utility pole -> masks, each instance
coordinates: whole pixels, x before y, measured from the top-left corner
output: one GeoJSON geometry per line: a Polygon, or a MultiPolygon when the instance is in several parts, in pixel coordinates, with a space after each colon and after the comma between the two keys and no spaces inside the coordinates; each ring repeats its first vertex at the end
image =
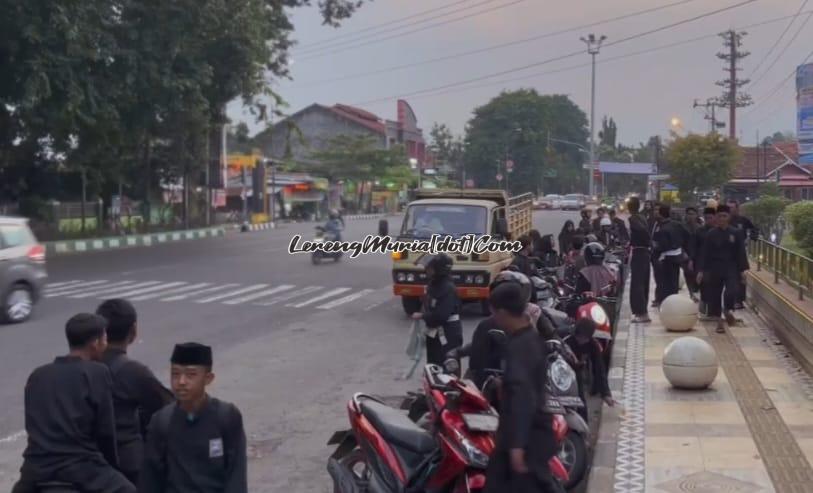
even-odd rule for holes
{"type": "Polygon", "coordinates": [[[590,34],[586,37],[579,38],[587,45],[588,52],[591,56],[591,106],[590,129],[590,151],[589,156],[591,168],[589,170],[589,194],[591,198],[595,195],[594,184],[594,171],[592,167],[595,163],[595,92],[596,70],[596,55],[599,53],[601,45],[607,37],[603,35],[597,38],[594,34],[590,34]]]}
{"type": "Polygon", "coordinates": [[[737,63],[751,53],[738,50],[742,44],[742,38],[748,33],[730,30],[719,34],[727,51],[718,53],[717,57],[727,62],[727,66],[723,69],[729,73],[726,79],[718,81],[717,85],[724,88],[724,93],[717,100],[717,105],[729,109],[729,136],[732,140],[736,139],[736,108],[745,107],[753,103],[749,94],[738,92],[739,88],[751,81],[747,79],[737,79],[737,73],[740,69],[737,63]]]}
{"type": "Polygon", "coordinates": [[[725,126],[725,122],[719,122],[716,117],[716,107],[719,106],[717,100],[713,98],[708,98],[705,103],[699,103],[697,99],[693,102],[693,108],[703,107],[706,111],[705,119],[710,121],[710,133],[716,133],[718,128],[721,128],[725,126]]]}

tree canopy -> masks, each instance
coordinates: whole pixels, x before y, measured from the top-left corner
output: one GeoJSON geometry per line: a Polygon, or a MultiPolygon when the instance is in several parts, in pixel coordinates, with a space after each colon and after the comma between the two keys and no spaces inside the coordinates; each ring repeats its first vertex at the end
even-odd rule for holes
{"type": "Polygon", "coordinates": [[[665,156],[672,182],[679,188],[682,200],[689,202],[694,200],[694,194],[696,190],[714,188],[721,186],[731,178],[735,167],[741,158],[741,153],[736,143],[715,133],[705,135],[691,134],[684,137],[676,136],[666,149],[665,156]]]}

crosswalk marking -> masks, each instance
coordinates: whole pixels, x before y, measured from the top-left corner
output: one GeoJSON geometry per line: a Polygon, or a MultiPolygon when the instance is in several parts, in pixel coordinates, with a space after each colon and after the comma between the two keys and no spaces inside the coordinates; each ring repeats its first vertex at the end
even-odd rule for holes
{"type": "Polygon", "coordinates": [[[85,283],[81,283],[81,288],[79,284],[74,285],[49,291],[46,291],[45,297],[49,297],[62,296],[67,294],[71,294],[76,292],[80,292],[85,289],[89,287],[97,286],[103,284],[110,282],[106,280],[99,280],[85,283]]]}
{"type": "Polygon", "coordinates": [[[255,291],[264,288],[268,286],[267,284],[256,284],[251,286],[226,293],[221,294],[199,300],[195,302],[201,304],[225,299],[240,295],[251,291],[255,291]]]}
{"type": "Polygon", "coordinates": [[[65,286],[70,285],[77,284],[83,282],[80,280],[71,280],[73,281],[69,281],[53,283],[46,284],[45,289],[47,290],[65,286]]]}
{"type": "Polygon", "coordinates": [[[336,288],[334,289],[315,297],[303,302],[296,304],[286,304],[286,306],[292,306],[290,307],[300,308],[322,300],[342,293],[350,290],[352,288],[336,288]]]}
{"type": "Polygon", "coordinates": [[[114,293],[126,291],[132,289],[158,284],[161,282],[157,281],[151,281],[149,282],[139,282],[133,283],[131,282],[125,285],[113,286],[106,286],[99,289],[69,296],[71,298],[80,299],[98,296],[106,296],[114,293]]]}
{"type": "Polygon", "coordinates": [[[375,291],[371,289],[364,289],[357,292],[335,300],[322,305],[317,306],[318,309],[323,309],[325,310],[334,308],[341,305],[355,300],[363,297],[375,291]]]}
{"type": "Polygon", "coordinates": [[[289,290],[295,287],[294,285],[281,285],[274,288],[254,293],[238,298],[222,302],[228,305],[234,305],[243,303],[257,299],[266,297],[273,294],[280,292],[289,290]]]}
{"type": "Polygon", "coordinates": [[[161,301],[167,302],[172,301],[183,300],[188,298],[192,296],[196,296],[202,294],[206,294],[212,292],[239,286],[239,284],[233,283],[228,284],[219,285],[208,288],[195,291],[165,298],[162,298],[161,301]]]}
{"type": "Polygon", "coordinates": [[[118,294],[117,297],[131,299],[132,296],[141,295],[141,294],[159,291],[165,291],[166,289],[184,285],[187,284],[184,282],[173,282],[169,283],[163,283],[156,286],[144,287],[146,288],[133,290],[118,294]]]}
{"type": "Polygon", "coordinates": [[[157,297],[177,294],[202,288],[210,285],[210,283],[205,282],[189,285],[167,290],[163,290],[130,298],[131,301],[142,301],[157,298],[157,297]]]}
{"type": "Polygon", "coordinates": [[[265,302],[261,302],[255,303],[255,305],[262,306],[269,306],[273,305],[282,301],[286,301],[290,299],[322,289],[322,286],[309,286],[299,290],[275,297],[265,302]]]}

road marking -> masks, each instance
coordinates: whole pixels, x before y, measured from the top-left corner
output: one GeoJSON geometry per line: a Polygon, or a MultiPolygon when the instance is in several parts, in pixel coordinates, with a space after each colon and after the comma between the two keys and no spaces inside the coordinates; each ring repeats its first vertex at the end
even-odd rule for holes
{"type": "Polygon", "coordinates": [[[26,432],[25,430],[21,430],[2,438],[0,438],[0,444],[5,443],[10,443],[15,441],[26,436],[26,432]]]}
{"type": "Polygon", "coordinates": [[[62,288],[57,289],[50,291],[45,294],[46,297],[52,297],[79,292],[90,287],[96,286],[110,282],[106,280],[99,280],[85,283],[81,285],[81,288],[78,288],[78,285],[69,286],[62,288]]]}
{"type": "Polygon", "coordinates": [[[186,293],[179,295],[166,298],[162,298],[161,301],[165,302],[172,301],[183,300],[189,297],[212,292],[220,290],[227,289],[238,286],[240,285],[235,283],[231,283],[229,284],[219,285],[208,288],[186,293]]]}
{"type": "Polygon", "coordinates": [[[282,301],[286,301],[301,295],[308,294],[315,291],[322,289],[322,286],[309,286],[293,292],[287,293],[287,294],[275,297],[270,300],[266,302],[258,303],[254,303],[255,305],[262,306],[270,306],[282,301]]]}
{"type": "Polygon", "coordinates": [[[375,291],[371,289],[365,289],[335,300],[325,304],[317,306],[318,309],[326,310],[335,308],[341,305],[355,300],[363,297],[375,291]]]}
{"type": "Polygon", "coordinates": [[[138,282],[134,284],[132,283],[136,281],[129,281],[127,285],[121,285],[116,287],[108,286],[101,289],[79,294],[69,296],[70,298],[79,299],[97,296],[103,296],[108,297],[110,294],[118,292],[125,292],[128,290],[144,287],[155,285],[160,283],[160,281],[138,282]]]}
{"type": "Polygon", "coordinates": [[[254,293],[238,298],[222,302],[225,304],[230,305],[234,305],[243,303],[268,296],[276,293],[289,290],[295,287],[295,285],[281,285],[274,288],[254,293]]]}
{"type": "Polygon", "coordinates": [[[308,305],[322,300],[342,293],[350,290],[352,288],[337,288],[324,293],[321,295],[303,302],[296,304],[286,304],[286,306],[300,308],[308,305]]]}
{"type": "Polygon", "coordinates": [[[258,284],[226,293],[221,294],[199,300],[196,301],[196,303],[202,304],[229,298],[245,293],[262,289],[268,286],[267,284],[258,284]]]}
{"type": "Polygon", "coordinates": [[[125,298],[129,298],[136,295],[140,295],[146,293],[157,292],[155,291],[161,292],[167,289],[179,286],[185,285],[187,282],[170,282],[172,283],[167,283],[156,286],[146,287],[143,289],[138,289],[117,294],[117,297],[125,298]]]}
{"type": "Polygon", "coordinates": [[[391,301],[393,297],[391,297],[379,302],[377,302],[367,306],[363,311],[367,312],[372,310],[373,309],[391,301]]]}
{"type": "Polygon", "coordinates": [[[68,285],[72,285],[77,284],[83,282],[80,280],[71,280],[73,281],[69,281],[53,283],[46,284],[45,289],[49,290],[60,287],[64,287],[68,285]]]}
{"type": "Polygon", "coordinates": [[[210,286],[210,283],[206,282],[188,285],[166,291],[161,291],[136,297],[130,298],[130,301],[140,301],[147,300],[167,295],[174,294],[182,293],[186,291],[190,291],[210,286]]]}

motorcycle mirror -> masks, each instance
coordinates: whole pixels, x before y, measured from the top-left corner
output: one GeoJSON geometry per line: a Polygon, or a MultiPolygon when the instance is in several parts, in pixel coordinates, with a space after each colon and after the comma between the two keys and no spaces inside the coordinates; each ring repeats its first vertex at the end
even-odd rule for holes
{"type": "Polygon", "coordinates": [[[379,236],[388,236],[389,232],[388,222],[386,219],[382,219],[379,221],[378,228],[378,232],[379,236]]]}

